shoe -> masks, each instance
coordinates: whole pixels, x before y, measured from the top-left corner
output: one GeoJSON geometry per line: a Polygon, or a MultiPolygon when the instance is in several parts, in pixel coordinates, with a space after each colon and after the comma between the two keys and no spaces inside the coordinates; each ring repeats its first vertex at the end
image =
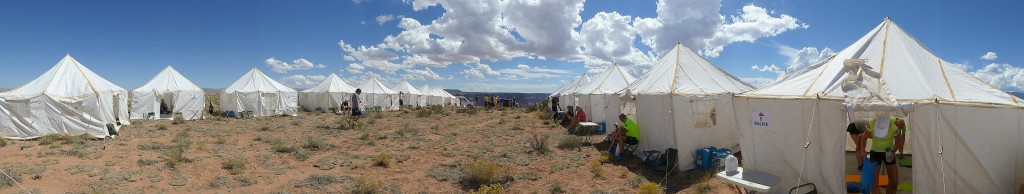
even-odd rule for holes
{"type": "Polygon", "coordinates": [[[623,158],[622,155],[616,155],[615,157],[615,161],[619,162],[617,161],[622,161],[623,158]]]}

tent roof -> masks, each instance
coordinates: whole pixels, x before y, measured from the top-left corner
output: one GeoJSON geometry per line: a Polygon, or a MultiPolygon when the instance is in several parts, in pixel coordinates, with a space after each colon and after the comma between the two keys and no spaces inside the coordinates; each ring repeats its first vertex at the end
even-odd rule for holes
{"type": "Polygon", "coordinates": [[[937,56],[888,18],[851,45],[825,61],[795,72],[770,85],[748,93],[750,95],[803,97],[811,97],[815,96],[843,98],[841,87],[846,75],[843,62],[847,59],[866,59],[866,65],[881,74],[881,79],[897,101],[929,101],[937,98],[941,101],[992,104],[1019,105],[1019,99],[996,88],[951,65],[937,56]]]}
{"type": "Polygon", "coordinates": [[[581,75],[567,85],[565,87],[558,91],[555,92],[560,95],[576,93],[577,90],[582,86],[587,84],[591,82],[591,78],[589,76],[585,75],[581,75]]]}
{"type": "Polygon", "coordinates": [[[384,94],[397,94],[398,92],[391,89],[385,86],[385,85],[375,78],[366,81],[362,84],[360,84],[357,88],[362,90],[363,93],[384,94]]]}
{"type": "Polygon", "coordinates": [[[588,84],[582,87],[579,92],[583,94],[614,94],[626,88],[631,83],[637,79],[629,74],[617,64],[615,64],[604,72],[596,77],[588,84]]]}
{"type": "Polygon", "coordinates": [[[395,91],[402,92],[408,94],[420,95],[424,94],[424,93],[414,87],[407,81],[402,81],[404,82],[400,83],[393,88],[395,91]]]}
{"type": "Polygon", "coordinates": [[[202,89],[186,78],[173,68],[170,65],[160,72],[153,78],[144,85],[132,91],[140,92],[143,91],[160,91],[164,92],[171,91],[203,91],[202,89]]]}
{"type": "Polygon", "coordinates": [[[753,87],[741,81],[732,75],[719,68],[680,43],[667,53],[663,54],[661,59],[655,64],[652,69],[643,75],[628,87],[633,92],[639,94],[702,94],[740,93],[752,90],[753,87]]]}
{"type": "Polygon", "coordinates": [[[96,74],[77,61],[68,54],[53,67],[32,81],[16,89],[1,93],[0,96],[33,96],[45,93],[52,96],[61,97],[77,97],[111,91],[122,91],[126,92],[126,90],[112,83],[96,74]]]}
{"type": "Polygon", "coordinates": [[[437,94],[435,90],[428,85],[424,85],[417,90],[421,91],[424,95],[435,96],[439,96],[441,95],[437,94]]]}
{"type": "Polygon", "coordinates": [[[432,88],[435,90],[435,94],[436,93],[443,97],[453,97],[455,96],[451,94],[446,91],[442,88],[432,88]]]}
{"type": "Polygon", "coordinates": [[[302,91],[303,92],[336,92],[353,93],[355,90],[355,88],[344,81],[339,77],[336,74],[332,73],[325,79],[313,87],[302,91]]]}
{"type": "Polygon", "coordinates": [[[254,68],[241,77],[226,89],[224,91],[225,93],[242,92],[297,92],[295,90],[283,85],[270,78],[258,69],[254,68]]]}

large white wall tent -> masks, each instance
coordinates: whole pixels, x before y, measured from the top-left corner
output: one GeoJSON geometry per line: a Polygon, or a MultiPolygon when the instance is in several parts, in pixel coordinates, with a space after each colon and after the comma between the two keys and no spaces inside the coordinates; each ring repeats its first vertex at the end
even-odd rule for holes
{"type": "Polygon", "coordinates": [[[324,80],[313,87],[302,91],[299,94],[299,104],[308,111],[315,111],[318,107],[323,111],[328,111],[332,108],[337,108],[340,112],[340,108],[343,103],[349,100],[351,94],[355,92],[355,88],[345,82],[339,77],[336,74],[332,73],[324,80]]]}
{"type": "Polygon", "coordinates": [[[378,107],[385,111],[398,110],[398,92],[387,87],[375,78],[371,79],[356,87],[357,89],[361,89],[363,98],[363,106],[366,108],[373,108],[378,107]]]}
{"type": "Polygon", "coordinates": [[[105,125],[114,124],[116,131],[122,125],[128,125],[128,91],[110,82],[91,71],[68,54],[53,67],[36,79],[16,89],[0,93],[0,135],[5,138],[16,139],[30,139],[49,134],[68,134],[73,135],[88,134],[94,137],[105,137],[110,135],[105,125]]]}
{"type": "Polygon", "coordinates": [[[244,111],[253,111],[253,116],[269,116],[284,115],[297,116],[298,106],[298,92],[279,83],[269,77],[256,68],[253,68],[222,92],[220,98],[221,111],[233,111],[237,113],[244,111]]]}
{"type": "Polygon", "coordinates": [[[442,105],[447,106],[460,106],[460,102],[457,97],[454,96],[449,93],[442,88],[437,87],[439,88],[431,88],[433,89],[435,94],[439,95],[442,99],[442,105]]]}
{"type": "Polygon", "coordinates": [[[712,146],[731,149],[735,152],[739,146],[731,100],[733,94],[753,90],[752,86],[744,83],[711,63],[683,45],[677,44],[675,48],[660,56],[664,56],[647,72],[630,85],[627,89],[635,98],[631,103],[635,106],[637,124],[640,129],[640,141],[639,150],[654,150],[663,151],[668,148],[678,148],[679,170],[686,170],[694,167],[694,151],[701,148],[712,146]]]}
{"type": "Polygon", "coordinates": [[[202,119],[205,106],[205,92],[170,66],[168,66],[143,86],[132,91],[130,119],[175,119],[174,115],[180,113],[182,119],[187,120],[202,119]],[[161,102],[165,105],[168,110],[161,110],[161,102]],[[170,114],[162,115],[160,112],[167,112],[170,114]],[[152,118],[147,118],[149,114],[152,118]]]}
{"type": "Polygon", "coordinates": [[[617,94],[627,87],[631,83],[637,79],[629,74],[616,63],[606,71],[598,75],[587,85],[580,89],[581,97],[587,100],[582,100],[590,103],[580,105],[586,113],[591,113],[588,116],[592,122],[605,123],[608,127],[612,123],[618,122],[618,116],[621,112],[622,104],[620,100],[620,94],[617,94]]]}
{"type": "Polygon", "coordinates": [[[844,150],[848,136],[844,130],[850,118],[868,112],[874,114],[908,115],[909,141],[913,151],[913,184],[915,193],[1015,193],[1024,172],[1024,142],[1022,130],[1024,118],[1020,100],[977,79],[936,56],[888,18],[863,37],[826,61],[795,72],[768,86],[736,97],[734,107],[736,111],[745,168],[767,172],[783,178],[771,193],[782,193],[799,184],[811,182],[826,193],[844,193],[844,150]],[[890,102],[861,105],[856,91],[877,93],[880,99],[891,98],[890,102]],[[756,126],[754,120],[760,121],[756,126]]]}
{"type": "Polygon", "coordinates": [[[407,106],[417,107],[424,106],[425,102],[425,98],[423,97],[423,93],[414,87],[406,81],[402,81],[404,82],[400,83],[393,88],[394,90],[402,93],[401,97],[404,104],[407,106]]]}

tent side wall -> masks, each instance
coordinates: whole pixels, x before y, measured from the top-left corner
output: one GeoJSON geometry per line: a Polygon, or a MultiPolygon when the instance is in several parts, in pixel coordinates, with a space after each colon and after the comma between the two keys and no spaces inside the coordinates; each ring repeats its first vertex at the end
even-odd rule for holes
{"type": "MultiPolygon", "coordinates": [[[[714,97],[709,100],[714,106],[716,120],[713,125],[702,126],[698,127],[696,121],[698,116],[706,116],[701,114],[696,114],[694,107],[699,105],[694,103],[695,97],[689,96],[672,96],[672,106],[673,108],[671,116],[675,122],[675,148],[679,150],[678,161],[681,161],[678,168],[681,170],[688,170],[695,167],[695,150],[712,146],[719,148],[726,148],[734,152],[740,151],[738,133],[736,127],[734,110],[732,108],[732,98],[730,94],[723,94],[714,97]]],[[[705,118],[704,121],[710,121],[705,118]]]]}
{"type": "Polygon", "coordinates": [[[1024,157],[1021,153],[1022,145],[1021,121],[1024,116],[1024,110],[1016,108],[975,107],[971,106],[938,104],[928,104],[916,104],[908,122],[909,128],[913,137],[908,143],[914,145],[913,164],[914,168],[913,175],[914,192],[921,193],[1013,193],[1017,191],[1020,179],[1024,173],[1024,157]]]}
{"type": "Polygon", "coordinates": [[[733,106],[735,113],[735,122],[739,131],[740,145],[744,157],[743,168],[761,171],[778,176],[781,180],[770,193],[783,193],[802,183],[813,183],[824,193],[845,193],[844,172],[845,154],[844,149],[847,136],[845,132],[846,115],[840,108],[842,101],[834,100],[790,99],[770,99],[739,97],[733,97],[733,106]],[[768,127],[754,127],[753,123],[754,119],[768,123],[768,127]],[[765,112],[765,117],[753,118],[754,111],[765,112]],[[809,136],[811,144],[805,148],[809,136]],[[802,171],[803,179],[799,179],[802,171]]]}
{"type": "Polygon", "coordinates": [[[180,91],[175,94],[174,106],[171,112],[177,113],[181,113],[182,119],[187,120],[191,120],[200,119],[204,118],[205,98],[205,92],[201,91],[180,91]]]}
{"type": "Polygon", "coordinates": [[[132,106],[129,118],[132,119],[144,119],[147,113],[152,113],[159,112],[159,102],[157,99],[157,93],[152,91],[142,91],[138,92],[132,92],[131,102],[132,106]]]}
{"type": "MultiPolygon", "coordinates": [[[[109,135],[104,124],[114,123],[114,114],[103,116],[93,117],[94,113],[106,108],[108,113],[113,113],[113,98],[110,94],[107,102],[101,103],[102,98],[95,96],[89,96],[81,101],[73,101],[59,100],[46,95],[38,95],[25,99],[6,99],[0,100],[0,133],[4,138],[15,139],[30,139],[39,137],[49,134],[63,134],[76,135],[87,134],[99,138],[109,135]],[[82,107],[80,109],[73,107],[82,107]]],[[[126,116],[123,120],[128,120],[126,116]]]]}

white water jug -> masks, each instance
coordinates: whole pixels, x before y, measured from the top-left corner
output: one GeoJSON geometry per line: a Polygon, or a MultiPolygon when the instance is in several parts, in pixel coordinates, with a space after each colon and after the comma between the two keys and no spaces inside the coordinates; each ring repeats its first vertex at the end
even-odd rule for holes
{"type": "Polygon", "coordinates": [[[725,158],[725,167],[726,173],[733,173],[737,172],[738,164],[738,160],[735,156],[731,155],[730,155],[725,158]]]}

